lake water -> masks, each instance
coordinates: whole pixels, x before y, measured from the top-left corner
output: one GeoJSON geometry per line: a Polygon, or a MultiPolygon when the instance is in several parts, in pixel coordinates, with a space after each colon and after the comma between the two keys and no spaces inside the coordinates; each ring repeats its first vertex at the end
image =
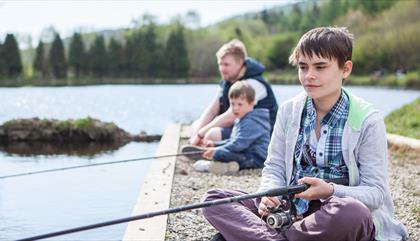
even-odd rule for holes
{"type": "MultiPolygon", "coordinates": [[[[128,216],[130,215],[145,175],[151,163],[151,160],[138,162],[80,169],[0,180],[0,241],[10,240],[128,216]]],[[[168,124],[175,122],[186,123],[196,119],[215,94],[217,85],[107,85],[84,87],[42,87],[0,88],[0,124],[10,119],[39,117],[60,119],[93,117],[105,121],[111,121],[132,134],[144,131],[150,134],[162,134],[168,124]]],[[[131,143],[114,151],[104,152],[92,156],[56,155],[20,155],[0,152],[0,176],[17,173],[76,165],[135,158],[155,155],[159,143],[131,143]]],[[[384,115],[420,96],[420,91],[412,91],[366,87],[348,87],[352,92],[373,103],[384,115]]],[[[112,226],[59,237],[52,240],[121,240],[126,224],[112,226]]],[[[279,104],[303,90],[301,86],[273,86],[279,104]]]]}

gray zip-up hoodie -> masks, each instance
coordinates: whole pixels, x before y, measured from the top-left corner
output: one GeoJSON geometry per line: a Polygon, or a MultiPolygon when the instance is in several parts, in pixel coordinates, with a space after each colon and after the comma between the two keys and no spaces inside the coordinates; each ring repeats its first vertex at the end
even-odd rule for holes
{"type": "MultiPolygon", "coordinates": [[[[342,140],[342,148],[343,158],[349,170],[349,186],[338,185],[334,184],[334,195],[340,197],[348,196],[359,200],[367,206],[371,212],[375,226],[375,239],[380,240],[400,240],[408,238],[406,228],[398,221],[394,219],[394,212],[388,182],[388,166],[386,133],[383,118],[372,105],[353,95],[347,90],[343,88],[344,92],[349,96],[350,105],[348,118],[344,128],[342,140]]],[[[299,131],[302,112],[307,98],[306,92],[301,94],[286,102],[279,109],[268,152],[267,158],[262,174],[261,184],[258,191],[262,191],[291,184],[293,168],[293,155],[299,131]]]]}

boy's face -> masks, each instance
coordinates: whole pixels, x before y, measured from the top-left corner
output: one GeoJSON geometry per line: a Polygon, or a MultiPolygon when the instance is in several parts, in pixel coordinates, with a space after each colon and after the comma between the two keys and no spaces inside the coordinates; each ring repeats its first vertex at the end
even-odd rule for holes
{"type": "Polygon", "coordinates": [[[247,101],[245,97],[241,96],[237,98],[230,98],[230,106],[235,117],[240,119],[245,116],[248,112],[252,111],[254,106],[254,102],[250,103],[247,101]]]}
{"type": "Polygon", "coordinates": [[[339,68],[338,63],[335,59],[331,60],[327,58],[319,57],[314,54],[311,58],[301,55],[298,60],[298,65],[299,69],[298,72],[299,80],[308,95],[316,101],[327,101],[329,100],[336,101],[341,92],[342,81],[350,75],[352,68],[352,62],[348,61],[344,64],[343,68],[339,68]]]}
{"type": "Polygon", "coordinates": [[[227,80],[225,81],[233,82],[237,80],[238,76],[243,65],[243,61],[238,60],[230,54],[228,54],[219,59],[218,61],[219,71],[221,75],[222,79],[227,80]]]}

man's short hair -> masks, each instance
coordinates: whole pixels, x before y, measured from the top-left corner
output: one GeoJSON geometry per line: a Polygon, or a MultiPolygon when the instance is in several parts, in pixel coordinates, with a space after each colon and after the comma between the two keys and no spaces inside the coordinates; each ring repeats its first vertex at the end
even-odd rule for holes
{"type": "Polygon", "coordinates": [[[342,27],[319,27],[321,28],[316,28],[309,31],[302,36],[289,58],[289,62],[296,67],[300,56],[305,56],[310,58],[315,55],[323,58],[334,59],[337,61],[340,68],[344,67],[345,62],[352,59],[352,48],[353,36],[346,28],[342,27]]]}
{"type": "Polygon", "coordinates": [[[235,60],[240,60],[244,61],[247,56],[247,53],[245,45],[240,40],[234,39],[225,44],[216,52],[216,56],[218,60],[219,60],[225,56],[228,55],[234,56],[235,60]]]}
{"type": "Polygon", "coordinates": [[[247,101],[249,103],[250,103],[254,102],[255,98],[255,91],[253,87],[245,81],[237,81],[230,87],[229,94],[228,92],[229,99],[235,99],[240,97],[244,97],[247,101]]]}

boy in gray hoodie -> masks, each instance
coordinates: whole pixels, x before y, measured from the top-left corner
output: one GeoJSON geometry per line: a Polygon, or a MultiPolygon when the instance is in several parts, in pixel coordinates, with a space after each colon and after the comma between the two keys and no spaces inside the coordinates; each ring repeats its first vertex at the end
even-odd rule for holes
{"type": "Polygon", "coordinates": [[[208,141],[205,148],[198,148],[204,151],[202,156],[209,160],[200,160],[194,163],[194,168],[198,171],[208,171],[217,174],[223,174],[236,172],[240,169],[262,168],[267,155],[267,149],[270,138],[271,126],[270,127],[269,110],[262,108],[254,109],[255,101],[255,90],[247,83],[242,81],[238,81],[229,89],[229,100],[232,111],[236,118],[230,138],[218,142],[208,141]]]}
{"type": "MultiPolygon", "coordinates": [[[[298,77],[305,91],[299,95],[283,103],[279,110],[268,150],[268,157],[264,164],[259,192],[300,183],[304,183],[310,186],[307,190],[295,195],[292,202],[298,215],[302,215],[303,219],[297,220],[287,229],[273,229],[261,222],[261,217],[268,215],[271,209],[279,205],[281,197],[264,197],[259,200],[252,200],[204,208],[203,213],[206,218],[220,233],[218,240],[289,240],[355,240],[403,240],[407,238],[407,230],[394,216],[393,206],[388,184],[386,132],[383,117],[371,105],[342,87],[343,80],[349,77],[352,70],[352,36],[345,28],[331,27],[322,27],[311,30],[302,36],[289,59],[292,64],[298,67],[298,77]]],[[[241,195],[241,191],[213,189],[207,192],[202,200],[207,201],[241,195]]]]}

